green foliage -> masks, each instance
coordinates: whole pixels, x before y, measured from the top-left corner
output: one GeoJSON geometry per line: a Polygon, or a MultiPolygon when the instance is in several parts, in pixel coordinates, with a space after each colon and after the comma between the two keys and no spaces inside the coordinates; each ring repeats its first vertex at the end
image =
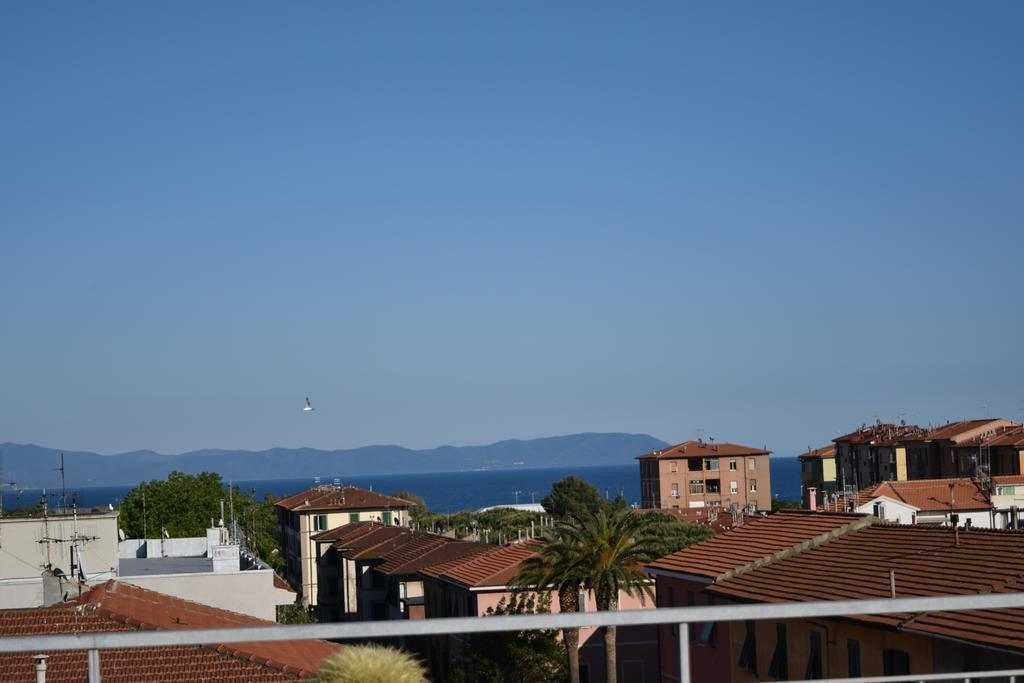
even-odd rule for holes
{"type": "Polygon", "coordinates": [[[325,659],[313,679],[313,683],[427,683],[425,668],[413,655],[391,647],[375,644],[345,645],[341,650],[325,659]]]}
{"type": "Polygon", "coordinates": [[[313,615],[298,602],[293,604],[276,606],[276,622],[283,624],[303,624],[316,623],[317,621],[314,615],[313,615]]]}
{"type": "Polygon", "coordinates": [[[548,513],[558,518],[564,518],[572,514],[580,514],[593,511],[601,507],[604,503],[597,488],[588,482],[575,476],[570,476],[553,484],[551,494],[542,499],[541,504],[548,513]]]}
{"type": "Polygon", "coordinates": [[[413,507],[409,508],[410,518],[416,519],[418,515],[427,511],[427,505],[423,498],[414,492],[410,491],[399,490],[390,495],[413,503],[413,507]]]}
{"type": "Polygon", "coordinates": [[[461,539],[471,535],[478,536],[481,541],[498,544],[510,542],[518,539],[520,530],[525,538],[533,523],[534,531],[539,534],[541,518],[539,513],[503,508],[499,508],[483,512],[478,512],[467,510],[449,514],[427,512],[419,514],[414,521],[418,528],[439,533],[453,532],[456,538],[461,539]]]}
{"type": "MultiPolygon", "coordinates": [[[[532,683],[542,681],[561,681],[566,679],[566,665],[564,651],[557,638],[557,632],[552,630],[516,632],[481,633],[471,636],[463,653],[463,659],[450,678],[455,683],[479,682],[484,683],[532,683]]],[[[518,592],[512,594],[509,599],[502,598],[496,607],[487,608],[486,616],[550,613],[550,593],[518,592]]]]}
{"type": "Polygon", "coordinates": [[[218,473],[205,473],[190,475],[175,471],[169,474],[166,480],[153,480],[142,483],[127,494],[119,506],[121,527],[129,538],[157,538],[165,528],[171,538],[204,536],[212,520],[220,519],[220,502],[225,501],[225,515],[229,515],[228,502],[233,498],[234,516],[237,524],[248,540],[249,547],[258,556],[277,570],[285,563],[277,552],[278,523],[271,494],[261,502],[244,493],[235,485],[230,493],[218,473]]]}
{"type": "Polygon", "coordinates": [[[35,505],[29,505],[12,510],[7,510],[3,511],[3,516],[8,517],[22,517],[41,516],[43,513],[43,507],[40,503],[35,505]]]}
{"type": "Polygon", "coordinates": [[[642,536],[648,538],[656,557],[660,557],[670,554],[688,546],[711,537],[714,533],[709,527],[695,524],[683,523],[670,516],[653,510],[648,511],[634,511],[633,514],[638,517],[642,536]]]}
{"type": "Polygon", "coordinates": [[[798,502],[785,500],[773,499],[771,505],[771,511],[775,511],[787,509],[802,509],[802,505],[798,502]]]}

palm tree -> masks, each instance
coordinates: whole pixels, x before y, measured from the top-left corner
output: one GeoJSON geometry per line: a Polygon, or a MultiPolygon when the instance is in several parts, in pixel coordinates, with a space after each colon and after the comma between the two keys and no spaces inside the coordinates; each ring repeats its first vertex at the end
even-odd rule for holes
{"type": "MultiPolygon", "coordinates": [[[[574,548],[564,543],[556,532],[553,539],[540,548],[540,554],[529,558],[522,563],[519,575],[512,580],[511,585],[519,589],[539,590],[546,586],[557,590],[560,611],[564,613],[574,613],[579,611],[579,594],[586,577],[576,571],[577,556],[574,548]]],[[[570,683],[579,683],[579,628],[563,628],[562,635],[567,654],[570,683]]]]}
{"type": "MultiPolygon", "coordinates": [[[[599,509],[570,514],[568,519],[555,526],[558,542],[571,556],[564,571],[570,576],[584,577],[582,585],[594,592],[598,610],[617,610],[619,593],[639,597],[642,603],[646,597],[654,598],[649,576],[642,571],[644,565],[658,556],[656,540],[644,533],[645,520],[627,509],[608,509],[602,505],[599,509]]],[[[617,677],[616,644],[617,626],[606,626],[604,636],[606,660],[606,679],[608,683],[615,683],[617,677]]]]}

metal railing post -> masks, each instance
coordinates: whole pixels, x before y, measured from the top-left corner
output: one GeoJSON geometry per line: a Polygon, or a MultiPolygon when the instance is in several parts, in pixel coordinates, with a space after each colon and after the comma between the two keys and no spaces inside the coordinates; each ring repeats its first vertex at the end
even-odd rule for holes
{"type": "Polygon", "coordinates": [[[679,679],[680,683],[690,683],[691,677],[689,655],[689,624],[684,622],[679,624],[678,631],[679,661],[680,675],[679,679]]]}
{"type": "Polygon", "coordinates": [[[88,679],[89,683],[101,683],[100,664],[100,655],[98,649],[93,648],[88,650],[88,679]]]}

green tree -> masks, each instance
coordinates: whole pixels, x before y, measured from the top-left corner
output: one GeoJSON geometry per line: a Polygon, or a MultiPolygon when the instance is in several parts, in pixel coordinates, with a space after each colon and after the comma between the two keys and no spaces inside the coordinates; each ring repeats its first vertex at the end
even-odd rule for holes
{"type": "Polygon", "coordinates": [[[558,518],[565,518],[572,514],[579,514],[600,508],[604,503],[597,488],[588,482],[575,476],[570,476],[553,484],[551,494],[542,499],[541,503],[547,513],[558,518]]]}
{"type": "MultiPolygon", "coordinates": [[[[587,578],[577,561],[577,553],[575,547],[565,543],[557,534],[550,542],[541,547],[539,555],[531,557],[524,561],[517,576],[509,583],[519,590],[552,588],[557,592],[560,611],[564,613],[575,613],[579,611],[579,594],[587,578]]],[[[570,683],[579,683],[580,678],[579,661],[579,628],[563,628],[562,639],[566,653],[570,683]]]]}
{"type": "Polygon", "coordinates": [[[119,524],[129,538],[158,538],[165,529],[169,537],[175,538],[204,536],[207,528],[220,517],[220,503],[225,502],[225,515],[228,516],[229,500],[234,509],[234,518],[240,534],[244,536],[249,549],[275,569],[279,569],[285,561],[277,554],[278,540],[278,525],[271,494],[261,502],[244,493],[235,485],[230,490],[223,483],[220,474],[204,472],[194,476],[175,471],[169,474],[166,480],[153,480],[142,483],[128,493],[119,505],[119,524]]]}
{"type": "MultiPolygon", "coordinates": [[[[619,592],[639,597],[642,603],[647,597],[654,599],[649,576],[643,572],[644,565],[658,556],[659,548],[654,539],[646,533],[644,517],[624,509],[608,509],[600,506],[596,511],[570,515],[568,519],[556,524],[556,543],[564,547],[564,552],[572,555],[573,572],[580,572],[585,577],[584,586],[594,592],[598,610],[613,610],[618,608],[619,592]]],[[[616,638],[617,626],[606,626],[604,635],[606,662],[606,681],[615,683],[617,676],[616,638]]]]}
{"type": "MultiPolygon", "coordinates": [[[[459,667],[452,672],[451,680],[455,683],[526,683],[563,681],[565,677],[565,660],[555,630],[532,630],[519,632],[477,633],[470,638],[459,667]]],[[[547,591],[539,593],[531,591],[514,592],[508,599],[502,598],[496,607],[487,608],[486,616],[546,613],[550,612],[550,595],[547,591]]]]}
{"type": "Polygon", "coordinates": [[[787,509],[801,509],[802,507],[799,502],[791,501],[787,500],[773,499],[771,503],[771,511],[775,512],[775,511],[787,509]]]}
{"type": "Polygon", "coordinates": [[[428,508],[424,499],[413,491],[398,490],[391,494],[392,497],[399,498],[414,504],[410,509],[410,517],[415,520],[420,514],[427,512],[428,508]]]}
{"type": "Polygon", "coordinates": [[[675,552],[690,545],[707,539],[714,535],[713,530],[707,526],[682,522],[673,517],[654,510],[644,510],[631,512],[639,518],[643,536],[649,539],[656,557],[661,557],[675,552]]]}

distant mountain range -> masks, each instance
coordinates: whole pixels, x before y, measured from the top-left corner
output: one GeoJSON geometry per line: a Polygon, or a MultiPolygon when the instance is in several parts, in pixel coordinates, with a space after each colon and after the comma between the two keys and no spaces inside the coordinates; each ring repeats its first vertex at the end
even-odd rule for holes
{"type": "Polygon", "coordinates": [[[341,477],[367,474],[436,472],[487,469],[602,466],[633,463],[635,456],[669,445],[649,435],[617,433],[585,433],[526,440],[506,440],[483,446],[443,446],[426,450],[414,450],[392,445],[378,445],[332,451],[309,448],[277,448],[261,451],[207,449],[178,454],[165,455],[150,451],[139,451],[110,455],[10,443],[0,443],[3,482],[16,482],[20,488],[48,488],[59,485],[59,453],[65,454],[65,477],[68,488],[100,486],[131,485],[146,480],[163,478],[173,470],[194,474],[204,471],[219,472],[224,479],[249,480],[313,477],[341,477]]]}

